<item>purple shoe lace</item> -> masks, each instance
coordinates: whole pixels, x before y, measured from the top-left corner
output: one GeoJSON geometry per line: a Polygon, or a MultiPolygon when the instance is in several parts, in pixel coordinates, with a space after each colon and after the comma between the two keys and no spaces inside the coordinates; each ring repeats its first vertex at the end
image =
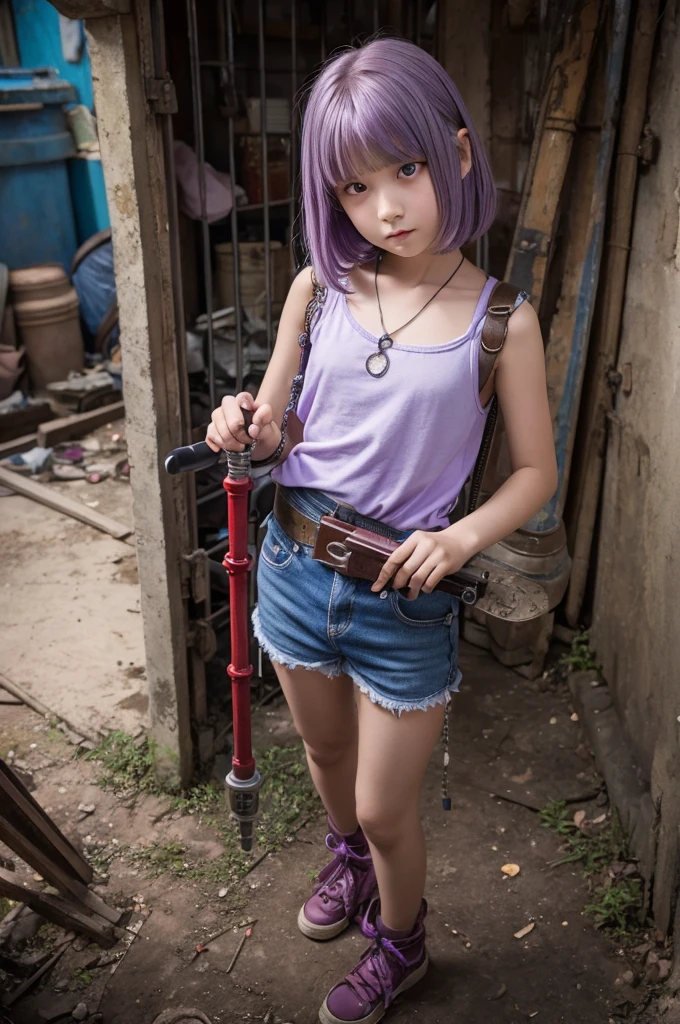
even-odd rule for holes
{"type": "Polygon", "coordinates": [[[331,833],[326,838],[326,845],[329,851],[335,854],[334,859],[318,874],[318,881],[314,891],[325,903],[334,902],[343,904],[347,916],[354,914],[363,901],[369,896],[374,884],[370,851],[363,855],[350,848],[343,839],[331,833]],[[366,866],[368,870],[362,871],[358,889],[352,863],[366,866]]]}
{"type": "Polygon", "coordinates": [[[391,955],[406,969],[412,966],[393,944],[374,930],[375,934],[374,943],[345,978],[344,983],[361,1001],[373,1005],[381,1000],[386,1010],[391,1002],[395,985],[395,968],[388,963],[387,954],[391,955]]]}

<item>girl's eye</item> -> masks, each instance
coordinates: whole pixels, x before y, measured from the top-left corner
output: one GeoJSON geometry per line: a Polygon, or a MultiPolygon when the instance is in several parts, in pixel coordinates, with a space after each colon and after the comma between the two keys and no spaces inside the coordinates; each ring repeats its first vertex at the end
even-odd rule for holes
{"type": "Polygon", "coordinates": [[[366,186],[359,182],[353,182],[348,185],[344,188],[345,193],[352,195],[356,195],[361,194],[366,190],[366,186]]]}
{"type": "Polygon", "coordinates": [[[415,175],[419,166],[417,162],[411,162],[404,165],[400,168],[400,173],[407,177],[411,177],[415,175]]]}

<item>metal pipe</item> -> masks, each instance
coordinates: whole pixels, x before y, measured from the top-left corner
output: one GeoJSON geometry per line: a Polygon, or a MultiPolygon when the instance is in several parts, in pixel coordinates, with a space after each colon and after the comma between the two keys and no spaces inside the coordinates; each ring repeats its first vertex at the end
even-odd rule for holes
{"type": "Polygon", "coordinates": [[[265,297],[265,314],[268,355],[271,355],[272,343],[271,266],[269,208],[268,158],[266,78],[264,25],[265,19],[265,0],[258,0],[258,54],[260,97],[260,117],[263,217],[265,297]]]}
{"type": "Polygon", "coordinates": [[[320,57],[322,64],[326,59],[327,55],[326,36],[326,6],[324,2],[319,5],[320,29],[320,57]]]}
{"type": "MultiPolygon", "coordinates": [[[[243,391],[243,370],[244,362],[240,289],[240,254],[238,234],[238,217],[237,206],[233,201],[230,217],[232,244],[232,263],[235,318],[236,350],[236,385],[237,393],[243,391]]],[[[230,0],[224,0],[227,37],[227,56],[229,81],[235,97],[236,95],[236,71],[234,57],[234,37],[231,4],[230,0]]],[[[236,173],[233,114],[230,114],[228,121],[228,151],[230,180],[234,189],[236,181],[236,173]]]]}
{"type": "Polygon", "coordinates": [[[212,275],[209,228],[207,219],[206,198],[205,159],[200,68],[196,6],[196,0],[187,0],[187,15],[188,21],[195,145],[199,169],[199,187],[201,231],[203,255],[203,272],[207,320],[208,356],[207,360],[208,368],[209,396],[212,408],[216,405],[213,326],[212,321],[213,304],[212,297],[212,275]]]}

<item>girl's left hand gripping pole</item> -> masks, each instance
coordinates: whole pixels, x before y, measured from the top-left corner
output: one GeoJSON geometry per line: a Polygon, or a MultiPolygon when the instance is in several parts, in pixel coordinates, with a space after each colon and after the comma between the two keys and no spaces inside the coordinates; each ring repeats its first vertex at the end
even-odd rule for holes
{"type": "MultiPolygon", "coordinates": [[[[232,683],[232,703],[234,744],[231,773],[225,779],[232,813],[239,824],[242,850],[251,851],[253,842],[253,826],[259,803],[259,792],[262,781],[253,757],[251,743],[250,686],[253,671],[249,655],[248,622],[248,574],[253,563],[248,553],[248,502],[253,483],[250,475],[252,446],[247,446],[243,452],[226,452],[228,469],[223,485],[227,493],[229,546],[223,562],[230,579],[231,661],[227,669],[232,683]]],[[[214,453],[204,441],[176,449],[166,456],[165,469],[172,474],[187,470],[197,470],[213,465],[224,457],[222,452],[214,453]]],[[[247,428],[253,413],[244,410],[247,428]]]]}

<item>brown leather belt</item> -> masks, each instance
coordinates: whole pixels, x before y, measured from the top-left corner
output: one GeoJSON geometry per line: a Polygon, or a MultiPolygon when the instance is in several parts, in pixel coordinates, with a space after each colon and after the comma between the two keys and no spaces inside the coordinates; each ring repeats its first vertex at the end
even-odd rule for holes
{"type": "Polygon", "coordinates": [[[316,541],[316,536],[319,531],[319,524],[301,513],[287,501],[280,487],[277,487],[274,502],[274,513],[282,529],[287,533],[289,537],[301,544],[309,544],[314,545],[316,541]]]}

